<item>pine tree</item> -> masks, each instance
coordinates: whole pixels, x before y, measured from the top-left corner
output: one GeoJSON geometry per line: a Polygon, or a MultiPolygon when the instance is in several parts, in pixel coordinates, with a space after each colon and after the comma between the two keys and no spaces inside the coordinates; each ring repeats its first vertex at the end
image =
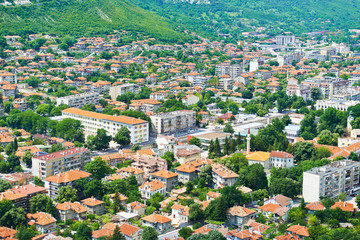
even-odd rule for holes
{"type": "Polygon", "coordinates": [[[234,140],[233,138],[230,145],[230,151],[231,153],[235,153],[237,149],[236,142],[235,138],[234,140]]]}
{"type": "Polygon", "coordinates": [[[208,155],[211,156],[214,152],[214,143],[212,139],[211,138],[208,150],[208,155]]]}
{"type": "Polygon", "coordinates": [[[221,156],[221,150],[218,138],[215,139],[214,148],[214,155],[217,156],[221,156]]]}
{"type": "Polygon", "coordinates": [[[106,240],[125,240],[125,238],[120,231],[120,230],[119,226],[116,226],[112,235],[112,236],[106,238],[106,240]]]}
{"type": "Polygon", "coordinates": [[[242,143],[242,139],[240,133],[237,137],[237,145],[241,145],[242,143]]]}
{"type": "Polygon", "coordinates": [[[228,155],[230,150],[230,147],[229,140],[226,136],[223,150],[223,154],[225,155],[228,155]]]}

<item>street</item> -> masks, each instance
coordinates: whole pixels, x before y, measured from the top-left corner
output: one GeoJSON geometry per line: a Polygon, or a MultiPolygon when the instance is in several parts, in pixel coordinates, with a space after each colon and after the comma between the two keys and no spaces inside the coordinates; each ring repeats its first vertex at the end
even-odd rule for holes
{"type": "Polygon", "coordinates": [[[165,238],[172,239],[177,239],[179,237],[178,234],[178,233],[180,229],[176,229],[176,230],[171,231],[164,234],[158,236],[158,239],[161,240],[165,240],[165,238]]]}

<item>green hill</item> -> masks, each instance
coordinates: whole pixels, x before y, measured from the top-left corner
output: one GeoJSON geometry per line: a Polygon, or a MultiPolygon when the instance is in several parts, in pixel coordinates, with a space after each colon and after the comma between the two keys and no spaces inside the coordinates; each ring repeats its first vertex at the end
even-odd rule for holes
{"type": "Polygon", "coordinates": [[[0,6],[0,34],[12,34],[45,33],[56,34],[61,36],[65,35],[80,36],[95,34],[105,34],[114,30],[134,30],[163,40],[174,41],[185,36],[173,30],[169,22],[154,13],[145,10],[135,5],[127,0],[31,0],[34,4],[19,6],[7,6],[9,7],[0,6]]]}

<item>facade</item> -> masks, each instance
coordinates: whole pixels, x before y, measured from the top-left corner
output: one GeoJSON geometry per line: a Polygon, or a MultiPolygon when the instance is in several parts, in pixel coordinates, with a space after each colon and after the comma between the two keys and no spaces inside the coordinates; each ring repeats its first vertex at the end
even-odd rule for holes
{"type": "Polygon", "coordinates": [[[234,225],[238,227],[240,227],[248,223],[249,220],[256,220],[257,214],[258,213],[254,210],[239,206],[235,206],[229,209],[228,210],[228,217],[229,215],[228,222],[229,224],[234,225]]]}
{"type": "Polygon", "coordinates": [[[212,164],[212,161],[208,159],[197,159],[199,160],[192,161],[175,168],[175,172],[180,175],[178,175],[178,181],[185,183],[189,181],[192,181],[198,178],[198,174],[203,166],[210,164],[212,164]]]}
{"type": "Polygon", "coordinates": [[[2,82],[6,81],[10,83],[11,84],[16,84],[17,82],[17,78],[15,74],[8,72],[0,72],[0,82],[2,82]]]}
{"type": "Polygon", "coordinates": [[[90,150],[83,148],[72,148],[65,150],[56,152],[44,155],[37,157],[33,157],[32,162],[32,174],[42,179],[43,180],[48,177],[64,172],[76,169],[84,169],[85,165],[91,161],[90,156],[90,150]]]}
{"type": "Polygon", "coordinates": [[[99,103],[99,93],[95,92],[85,92],[83,93],[77,94],[63,97],[57,98],[57,106],[64,104],[69,106],[73,108],[80,108],[87,104],[92,103],[93,103],[96,105],[100,104],[99,103]]]}
{"type": "Polygon", "coordinates": [[[153,214],[142,218],[142,225],[145,226],[151,227],[158,231],[158,232],[162,232],[167,230],[171,228],[171,219],[167,217],[157,214],[153,214]]]}
{"type": "Polygon", "coordinates": [[[150,179],[157,179],[164,183],[166,186],[166,191],[169,192],[176,186],[178,185],[178,174],[167,170],[162,170],[151,174],[150,177],[150,179]]]}
{"type": "Polygon", "coordinates": [[[315,106],[316,110],[322,109],[326,110],[326,109],[331,107],[342,111],[347,111],[348,108],[355,105],[359,103],[359,101],[352,101],[334,100],[317,100],[315,106]]]}
{"type": "Polygon", "coordinates": [[[30,225],[34,224],[37,231],[43,233],[43,234],[48,233],[54,232],[56,229],[56,219],[49,214],[47,213],[42,212],[38,212],[34,214],[27,214],[27,219],[28,217],[29,221],[28,225],[30,225]]]}
{"type": "Polygon", "coordinates": [[[125,94],[127,92],[132,92],[136,94],[140,93],[139,92],[138,86],[135,84],[123,84],[121,85],[111,86],[109,92],[110,95],[112,100],[115,101],[116,101],[117,96],[125,94]]]}
{"type": "Polygon", "coordinates": [[[125,178],[129,177],[131,175],[135,175],[136,181],[137,179],[137,183],[140,184],[140,185],[144,183],[144,173],[146,173],[142,170],[134,167],[123,167],[125,168],[118,169],[117,172],[119,175],[125,178]]]}
{"type": "Polygon", "coordinates": [[[104,202],[97,199],[93,197],[91,197],[86,199],[85,199],[81,201],[82,205],[84,205],[87,209],[87,211],[91,214],[100,215],[104,214],[104,202]]]}
{"type": "Polygon", "coordinates": [[[126,212],[129,213],[135,213],[139,215],[140,216],[144,215],[147,207],[148,206],[140,202],[136,201],[128,204],[127,204],[125,208],[126,208],[126,212]]]}
{"type": "Polygon", "coordinates": [[[74,119],[79,120],[84,128],[85,133],[92,135],[96,135],[98,129],[105,129],[109,135],[114,137],[122,126],[129,128],[131,139],[132,144],[147,142],[149,139],[149,123],[141,119],[138,119],[126,116],[115,116],[98,113],[87,111],[82,110],[74,108],[70,108],[62,111],[62,115],[74,119]]]}
{"type": "Polygon", "coordinates": [[[359,171],[360,163],[349,160],[343,160],[341,161],[337,161],[321,167],[316,167],[308,171],[304,172],[303,177],[303,195],[305,202],[316,202],[320,201],[320,197],[335,197],[344,192],[347,194],[350,194],[360,188],[359,181],[359,171]]]}
{"type": "Polygon", "coordinates": [[[266,152],[258,151],[256,152],[251,153],[247,155],[246,156],[247,160],[248,158],[249,165],[256,164],[261,164],[264,168],[265,169],[270,169],[271,167],[270,153],[266,152]]]}
{"type": "Polygon", "coordinates": [[[275,37],[276,43],[278,45],[283,45],[294,44],[295,42],[295,35],[288,36],[284,35],[280,35],[275,37]]]}
{"type": "Polygon", "coordinates": [[[69,202],[65,202],[60,204],[60,203],[56,205],[56,209],[58,210],[60,216],[60,220],[65,221],[70,220],[68,219],[81,220],[86,219],[87,208],[80,203],[78,202],[73,202],[75,203],[69,202]]]}
{"type": "Polygon", "coordinates": [[[163,195],[166,194],[166,186],[164,183],[157,179],[154,180],[150,182],[145,182],[143,185],[139,186],[139,188],[142,198],[149,199],[151,198],[151,196],[157,193],[159,193],[163,195]]]}
{"type": "Polygon", "coordinates": [[[238,178],[238,174],[235,173],[226,167],[218,163],[215,163],[211,165],[212,169],[213,180],[214,188],[221,188],[225,186],[232,186],[237,182],[238,178]]]}
{"type": "Polygon", "coordinates": [[[227,75],[231,77],[231,78],[235,78],[241,75],[242,73],[242,66],[237,64],[232,65],[230,64],[223,63],[221,64],[216,65],[215,70],[216,75],[219,76],[227,75]]]}
{"type": "Polygon", "coordinates": [[[162,103],[154,99],[142,99],[140,100],[132,100],[130,105],[129,106],[129,110],[139,111],[142,112],[146,113],[148,112],[155,113],[158,109],[162,107],[162,103]]]}
{"type": "Polygon", "coordinates": [[[282,168],[290,168],[294,166],[294,157],[293,155],[286,152],[272,151],[270,154],[270,159],[271,167],[282,168]]]}
{"type": "Polygon", "coordinates": [[[61,187],[67,186],[71,186],[74,187],[75,185],[75,181],[80,179],[81,178],[88,178],[92,175],[91,174],[83,171],[77,170],[72,170],[65,172],[55,175],[48,177],[44,180],[46,189],[48,189],[48,194],[53,200],[57,197],[61,187]]]}
{"type": "Polygon", "coordinates": [[[194,111],[186,110],[179,110],[181,111],[176,111],[164,113],[162,113],[150,116],[153,127],[156,133],[161,134],[168,134],[175,133],[183,131],[186,131],[192,128],[195,128],[196,120],[196,115],[194,111]]]}

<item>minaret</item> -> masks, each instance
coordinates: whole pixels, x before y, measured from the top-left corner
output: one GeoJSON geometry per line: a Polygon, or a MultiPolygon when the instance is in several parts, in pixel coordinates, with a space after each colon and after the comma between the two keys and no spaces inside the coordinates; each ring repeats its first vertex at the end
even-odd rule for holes
{"type": "Polygon", "coordinates": [[[351,110],[347,119],[347,131],[350,133],[352,130],[351,121],[355,120],[354,119],[353,115],[352,117],[352,112],[351,110]]]}
{"type": "Polygon", "coordinates": [[[250,129],[248,129],[247,140],[247,154],[250,154],[250,144],[251,138],[250,133],[250,129]]]}

